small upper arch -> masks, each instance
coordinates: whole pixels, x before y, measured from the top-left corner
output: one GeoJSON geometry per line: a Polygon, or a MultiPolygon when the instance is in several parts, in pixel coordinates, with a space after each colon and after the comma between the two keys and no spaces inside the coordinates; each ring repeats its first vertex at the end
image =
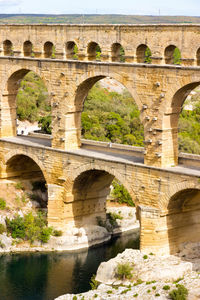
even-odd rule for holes
{"type": "Polygon", "coordinates": [[[26,57],[30,57],[33,56],[33,44],[28,40],[24,42],[23,47],[24,56],[26,57]]]}
{"type": "Polygon", "coordinates": [[[125,53],[124,49],[120,43],[113,43],[111,47],[111,51],[112,61],[115,62],[124,62],[125,60],[124,55],[125,57],[125,53]]]}
{"type": "Polygon", "coordinates": [[[44,45],[44,57],[47,58],[55,58],[55,48],[53,43],[49,41],[47,41],[44,45]]]}
{"type": "Polygon", "coordinates": [[[101,54],[101,49],[98,43],[92,41],[92,42],[89,43],[87,47],[87,50],[88,60],[92,61],[93,60],[100,60],[101,54]]]}
{"type": "Polygon", "coordinates": [[[68,41],[65,46],[66,56],[67,59],[78,59],[78,54],[77,56],[78,50],[77,44],[73,41],[68,41]]]}
{"type": "Polygon", "coordinates": [[[13,54],[13,45],[11,41],[9,40],[5,40],[3,43],[3,52],[5,56],[12,56],[13,54]]]}
{"type": "Polygon", "coordinates": [[[200,66],[200,48],[198,48],[196,55],[197,62],[197,66],[200,66]]]}
{"type": "Polygon", "coordinates": [[[174,45],[170,45],[166,47],[164,52],[165,62],[167,64],[180,64],[181,62],[181,54],[179,48],[174,45]]]}
{"type": "Polygon", "coordinates": [[[151,63],[151,54],[152,56],[150,48],[145,44],[142,44],[138,46],[136,50],[136,54],[137,62],[140,63],[151,63]]]}

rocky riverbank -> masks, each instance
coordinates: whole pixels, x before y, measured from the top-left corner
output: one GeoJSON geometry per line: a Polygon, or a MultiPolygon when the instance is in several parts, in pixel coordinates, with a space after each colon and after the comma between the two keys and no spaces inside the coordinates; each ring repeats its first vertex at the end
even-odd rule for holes
{"type": "MultiPolygon", "coordinates": [[[[87,248],[96,245],[108,242],[112,236],[131,230],[136,240],[139,235],[139,223],[136,219],[135,212],[135,208],[123,206],[121,207],[109,207],[107,213],[108,217],[106,221],[101,226],[97,225],[92,225],[79,228],[73,228],[67,232],[63,232],[62,236],[51,236],[47,243],[43,243],[40,241],[34,241],[31,245],[29,241],[24,241],[20,239],[14,239],[9,235],[5,232],[0,235],[0,253],[19,252],[23,252],[27,251],[31,252],[40,251],[70,251],[87,248]]],[[[15,215],[4,211],[0,217],[0,223],[6,226],[5,220],[7,216],[11,219],[15,215]]],[[[24,212],[22,210],[18,210],[18,215],[23,216],[24,212]]],[[[25,206],[29,206],[31,205],[28,201],[25,206]]]]}
{"type": "Polygon", "coordinates": [[[194,300],[199,299],[200,295],[200,244],[183,244],[180,254],[174,255],[167,255],[157,256],[152,253],[148,254],[143,253],[139,250],[127,249],[116,257],[106,262],[101,263],[97,271],[96,280],[99,284],[97,288],[88,292],[76,295],[72,294],[66,294],[55,299],[57,300],[69,300],[80,299],[84,300],[95,299],[128,299],[133,298],[145,300],[160,299],[172,299],[170,295],[178,293],[184,293],[185,297],[173,299],[183,299],[194,300]],[[125,265],[130,267],[130,274],[127,273],[123,280],[119,275],[119,265],[125,265]]]}

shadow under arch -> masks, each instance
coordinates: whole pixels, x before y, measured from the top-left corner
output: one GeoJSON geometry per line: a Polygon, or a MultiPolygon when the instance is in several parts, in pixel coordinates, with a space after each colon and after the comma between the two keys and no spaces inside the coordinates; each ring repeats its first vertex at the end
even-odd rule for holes
{"type": "Polygon", "coordinates": [[[168,238],[169,248],[171,254],[178,252],[181,248],[183,243],[195,243],[200,242],[200,189],[194,188],[188,188],[179,191],[172,196],[169,201],[168,206],[168,212],[166,217],[167,231],[168,238]]]}
{"type": "MultiPolygon", "coordinates": [[[[102,169],[93,168],[82,172],[75,178],[74,183],[72,188],[72,192],[73,198],[72,207],[74,222],[74,226],[79,228],[82,227],[86,227],[90,225],[97,225],[97,217],[101,218],[102,222],[106,220],[106,201],[108,196],[110,192],[110,187],[112,182],[114,178],[118,180],[127,189],[133,199],[133,194],[122,181],[120,181],[121,177],[116,176],[110,172],[106,171],[102,169]]],[[[135,199],[132,200],[136,203],[135,199]]]]}
{"type": "Polygon", "coordinates": [[[46,186],[47,181],[46,180],[45,175],[43,171],[39,165],[33,159],[26,155],[22,154],[16,154],[9,158],[6,163],[6,179],[8,179],[15,182],[20,182],[25,187],[29,189],[33,193],[35,198],[32,199],[34,200],[40,202],[41,208],[47,208],[47,202],[48,198],[46,186]]]}

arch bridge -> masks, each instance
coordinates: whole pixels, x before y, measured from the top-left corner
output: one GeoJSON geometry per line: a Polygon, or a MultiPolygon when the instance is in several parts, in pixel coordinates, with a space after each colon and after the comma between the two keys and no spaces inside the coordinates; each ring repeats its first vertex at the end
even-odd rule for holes
{"type": "Polygon", "coordinates": [[[182,105],[188,94],[200,84],[200,25],[21,25],[0,25],[0,31],[0,143],[1,179],[18,176],[27,176],[31,169],[32,173],[42,172],[48,187],[48,223],[57,228],[66,229],[72,226],[81,226],[89,222],[93,222],[98,215],[105,216],[105,201],[110,183],[115,176],[128,189],[136,204],[141,226],[141,249],[162,250],[172,252],[177,251],[181,243],[189,241],[199,241],[200,227],[199,217],[200,209],[199,189],[200,159],[197,155],[178,155],[178,120],[182,105]],[[144,149],[115,145],[111,148],[101,143],[94,143],[81,140],[81,114],[88,91],[99,80],[106,77],[116,79],[128,89],[139,108],[141,121],[144,126],[145,145],[144,149]],[[16,137],[16,97],[21,79],[30,71],[33,71],[43,79],[51,98],[52,114],[52,140],[16,137]],[[178,65],[174,64],[173,52],[176,47],[180,50],[178,65]],[[150,49],[150,56],[146,59],[146,48],[150,49]],[[100,54],[96,55],[97,47],[100,54]]]}

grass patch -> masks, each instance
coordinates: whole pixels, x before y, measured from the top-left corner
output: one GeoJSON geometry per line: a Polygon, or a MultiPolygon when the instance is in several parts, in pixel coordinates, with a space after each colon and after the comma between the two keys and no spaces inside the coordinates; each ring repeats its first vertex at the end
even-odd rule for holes
{"type": "Polygon", "coordinates": [[[118,263],[115,275],[116,275],[117,278],[121,280],[130,279],[133,277],[132,273],[133,267],[128,263],[118,263]]]}
{"type": "Polygon", "coordinates": [[[17,182],[15,185],[15,188],[19,190],[24,190],[24,187],[22,183],[21,182],[17,182]]]}

